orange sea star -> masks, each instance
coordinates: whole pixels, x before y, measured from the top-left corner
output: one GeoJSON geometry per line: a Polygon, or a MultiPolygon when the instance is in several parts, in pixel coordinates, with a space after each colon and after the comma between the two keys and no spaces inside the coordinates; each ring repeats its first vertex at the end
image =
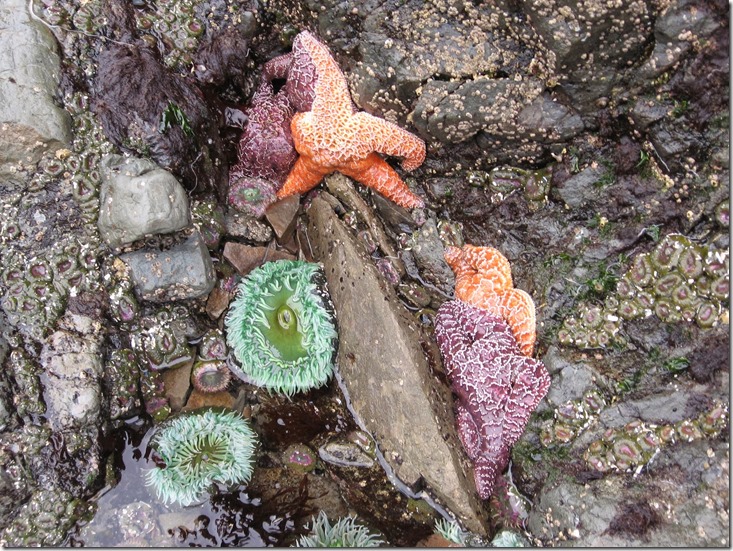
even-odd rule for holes
{"type": "Polygon", "coordinates": [[[410,208],[423,206],[423,201],[411,191],[379,153],[403,157],[402,168],[409,171],[421,165],[425,157],[425,143],[419,138],[394,124],[364,112],[358,112],[350,97],[347,83],[340,69],[327,48],[310,33],[305,30],[295,37],[288,77],[298,78],[302,75],[315,76],[315,82],[307,81],[307,87],[312,89],[310,110],[296,114],[292,119],[291,128],[295,149],[300,155],[277,196],[281,198],[297,193],[303,193],[316,186],[326,174],[338,171],[373,189],[399,205],[410,208]],[[303,67],[305,63],[313,66],[303,67]]]}
{"type": "Polygon", "coordinates": [[[486,310],[492,314],[505,320],[510,326],[523,354],[531,357],[536,337],[536,324],[534,303],[529,294],[522,290],[514,288],[508,260],[496,249],[489,247],[479,247],[465,244],[462,248],[448,246],[445,252],[445,259],[456,275],[455,294],[456,298],[486,310]]]}

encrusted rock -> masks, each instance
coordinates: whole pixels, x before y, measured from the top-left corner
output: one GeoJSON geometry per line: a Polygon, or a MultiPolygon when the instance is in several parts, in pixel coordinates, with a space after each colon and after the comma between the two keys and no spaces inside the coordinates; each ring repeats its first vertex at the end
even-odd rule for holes
{"type": "Polygon", "coordinates": [[[191,222],[186,192],[174,176],[150,160],[116,155],[107,155],[100,164],[100,168],[103,181],[100,192],[100,212],[98,226],[103,239],[112,249],[134,241],[146,235],[170,233],[187,227],[191,222]]]}
{"type": "Polygon", "coordinates": [[[211,291],[216,282],[213,264],[205,243],[197,231],[184,242],[166,251],[144,249],[119,256],[130,268],[137,295],[142,299],[157,302],[165,302],[195,298],[206,295],[211,291]]]}
{"type": "Polygon", "coordinates": [[[101,323],[82,315],[68,314],[65,318],[68,329],[57,330],[46,339],[40,355],[40,362],[45,372],[40,376],[44,387],[44,399],[46,403],[48,420],[53,430],[60,430],[83,427],[95,424],[99,419],[101,403],[101,378],[103,373],[101,323]]]}
{"type": "Polygon", "coordinates": [[[461,464],[460,448],[454,428],[450,407],[451,401],[446,388],[436,385],[420,344],[420,330],[397,301],[394,291],[383,282],[370,260],[361,252],[362,248],[326,202],[319,197],[314,199],[308,211],[308,231],[315,258],[322,261],[339,322],[340,342],[337,363],[354,411],[369,432],[373,434],[388,464],[400,480],[413,488],[421,479],[439,499],[462,519],[471,530],[485,534],[479,502],[461,464]]]}

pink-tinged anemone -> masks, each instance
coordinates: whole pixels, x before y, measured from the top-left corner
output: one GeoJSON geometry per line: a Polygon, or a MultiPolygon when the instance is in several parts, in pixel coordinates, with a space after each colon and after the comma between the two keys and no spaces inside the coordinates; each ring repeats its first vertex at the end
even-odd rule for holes
{"type": "Polygon", "coordinates": [[[456,397],[456,415],[459,435],[469,458],[473,462],[475,483],[480,497],[485,500],[491,495],[496,478],[508,464],[511,448],[521,436],[532,412],[549,389],[550,378],[542,362],[523,355],[507,322],[481,309],[455,299],[442,305],[435,318],[435,335],[444,361],[445,369],[456,397]]]}

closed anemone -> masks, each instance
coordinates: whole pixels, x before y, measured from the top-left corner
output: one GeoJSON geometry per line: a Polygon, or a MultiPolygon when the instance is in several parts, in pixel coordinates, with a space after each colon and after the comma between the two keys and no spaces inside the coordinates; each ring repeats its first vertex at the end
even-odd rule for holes
{"type": "Polygon", "coordinates": [[[145,476],[147,485],[152,487],[160,500],[167,504],[174,502],[185,506],[201,501],[207,490],[213,483],[240,484],[248,482],[253,470],[252,458],[256,444],[256,436],[248,421],[233,411],[210,408],[204,408],[190,413],[180,415],[156,427],[151,442],[162,464],[148,471],[145,476]]]}
{"type": "Polygon", "coordinates": [[[288,396],[324,385],[332,375],[337,342],[334,310],[325,286],[325,278],[318,264],[299,261],[280,260],[266,263],[255,269],[239,284],[238,293],[225,319],[228,343],[241,367],[232,362],[231,370],[243,380],[288,396]]]}

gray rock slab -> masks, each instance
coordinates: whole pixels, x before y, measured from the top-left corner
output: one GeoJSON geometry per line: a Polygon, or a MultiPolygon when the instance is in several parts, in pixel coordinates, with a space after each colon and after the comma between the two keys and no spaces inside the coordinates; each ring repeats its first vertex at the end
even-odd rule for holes
{"type": "Polygon", "coordinates": [[[412,236],[411,252],[417,265],[421,270],[425,278],[447,293],[452,293],[455,286],[455,275],[444,259],[444,247],[440,239],[435,219],[430,217],[412,236]]]}
{"type": "Polygon", "coordinates": [[[55,103],[54,96],[57,92],[60,74],[60,60],[55,39],[49,30],[41,23],[30,18],[27,0],[4,0],[0,5],[0,94],[0,173],[7,172],[10,166],[20,161],[26,164],[36,163],[45,151],[60,149],[71,142],[70,118],[68,113],[55,103]]]}
{"type": "Polygon", "coordinates": [[[216,280],[214,267],[206,245],[199,233],[195,232],[190,238],[166,251],[143,249],[119,256],[130,268],[136,293],[140,299],[156,302],[191,299],[207,295],[215,285],[216,280]]]}
{"type": "Polygon", "coordinates": [[[40,362],[44,370],[41,376],[49,424],[54,431],[79,428],[96,424],[99,418],[102,394],[101,387],[101,378],[103,373],[102,336],[101,324],[85,316],[70,314],[67,318],[66,328],[55,331],[45,341],[40,356],[40,362]]]}
{"type": "Polygon", "coordinates": [[[469,530],[485,535],[480,504],[456,434],[449,389],[438,384],[431,372],[421,344],[430,341],[397,300],[393,289],[384,282],[370,260],[366,258],[355,238],[339,219],[327,202],[319,197],[314,199],[307,213],[309,237],[315,259],[323,262],[330,293],[336,308],[340,340],[337,364],[357,417],[376,440],[387,462],[398,478],[414,490],[423,481],[436,498],[457,515],[469,530]]]}
{"type": "Polygon", "coordinates": [[[187,195],[184,189],[174,176],[150,160],[116,155],[107,155],[100,164],[102,183],[100,191],[100,210],[98,226],[102,238],[111,248],[116,248],[150,234],[162,234],[174,232],[190,225],[191,221],[187,195]]]}

